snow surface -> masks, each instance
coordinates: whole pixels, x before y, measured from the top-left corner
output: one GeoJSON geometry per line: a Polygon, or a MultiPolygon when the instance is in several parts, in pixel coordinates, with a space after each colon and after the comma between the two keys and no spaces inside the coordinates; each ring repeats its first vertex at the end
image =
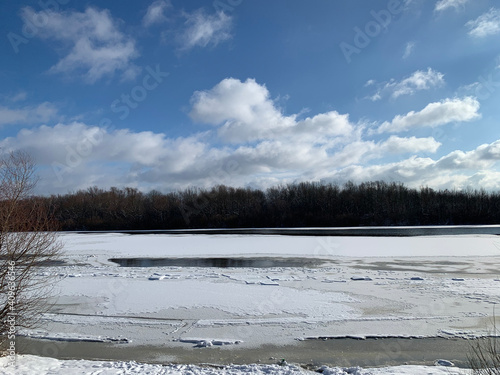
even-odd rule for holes
{"type": "MultiPolygon", "coordinates": [[[[203,367],[192,365],[171,365],[167,366],[144,364],[133,362],[118,362],[75,360],[59,360],[51,358],[26,355],[18,356],[16,366],[5,367],[8,358],[0,358],[0,374],[27,375],[61,374],[82,375],[90,374],[109,375],[121,375],[132,374],[155,375],[177,374],[192,375],[232,375],[255,374],[286,375],[309,375],[318,374],[318,372],[308,371],[296,366],[264,365],[235,365],[231,366],[203,367]]],[[[344,368],[335,367],[321,367],[321,372],[326,375],[405,375],[460,375],[469,374],[470,370],[439,366],[432,367],[428,366],[405,366],[363,369],[358,367],[344,368]]]]}
{"type": "Polygon", "coordinates": [[[126,234],[111,233],[93,234],[81,234],[69,233],[62,235],[68,253],[94,256],[98,262],[109,263],[107,259],[115,257],[176,257],[237,256],[241,257],[270,256],[298,256],[306,258],[365,257],[430,257],[443,256],[447,257],[466,256],[500,256],[500,241],[497,236],[491,235],[424,236],[418,237],[335,237],[259,235],[206,235],[126,234]]]}
{"type": "MultiPolygon", "coordinates": [[[[347,337],[370,338],[474,337],[490,334],[487,321],[493,314],[493,305],[500,303],[500,243],[497,236],[475,235],[419,237],[335,237],[241,235],[87,234],[64,233],[60,236],[65,244],[64,266],[40,268],[39,272],[57,279],[55,305],[50,313],[43,315],[41,327],[20,334],[52,342],[107,343],[129,347],[148,345],[168,349],[209,351],[258,348],[264,345],[299,345],[304,340],[347,337]],[[320,258],[324,263],[311,267],[231,268],[175,267],[120,267],[109,258],[172,257],[260,257],[320,258]]],[[[44,359],[24,355],[19,362],[19,374],[30,374],[29,366],[46,366],[48,373],[79,373],[79,366],[96,366],[96,374],[134,373],[235,373],[299,373],[297,367],[249,366],[220,369],[176,366],[160,367],[130,363],[93,363],[44,359]]],[[[455,369],[399,367],[395,369],[352,370],[354,374],[448,374],[455,369]]],[[[184,362],[173,353],[167,361],[174,363],[199,363],[194,355],[192,362],[184,362]]],[[[340,369],[327,369],[332,374],[351,373],[340,369]]]]}

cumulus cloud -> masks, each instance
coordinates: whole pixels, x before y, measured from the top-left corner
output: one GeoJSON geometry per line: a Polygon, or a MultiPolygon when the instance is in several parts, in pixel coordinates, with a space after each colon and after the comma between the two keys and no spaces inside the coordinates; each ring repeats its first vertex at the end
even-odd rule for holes
{"type": "Polygon", "coordinates": [[[434,127],[444,125],[453,122],[468,122],[480,118],[479,110],[480,106],[479,102],[474,97],[466,97],[462,99],[457,98],[444,100],[440,102],[429,103],[425,108],[418,112],[412,111],[404,115],[396,115],[391,122],[384,122],[378,129],[378,133],[391,132],[401,132],[424,127],[434,127]]]}
{"type": "Polygon", "coordinates": [[[418,138],[413,136],[407,138],[403,138],[395,136],[390,136],[388,139],[380,144],[380,152],[383,154],[389,153],[394,154],[415,153],[424,152],[435,153],[442,144],[431,137],[423,138],[418,138]]]}
{"type": "Polygon", "coordinates": [[[469,0],[440,0],[436,3],[435,7],[435,11],[443,11],[452,8],[456,9],[463,8],[465,5],[469,0]]]}
{"type": "Polygon", "coordinates": [[[340,151],[333,153],[329,159],[329,163],[338,167],[345,167],[362,163],[366,163],[373,159],[377,159],[393,155],[415,154],[418,153],[435,153],[442,144],[431,137],[425,138],[410,137],[406,138],[392,136],[388,139],[379,142],[359,140],[345,145],[340,151]]]}
{"type": "Polygon", "coordinates": [[[163,0],[158,0],[150,4],[142,21],[143,25],[146,27],[165,22],[167,18],[165,14],[166,12],[171,6],[170,2],[163,0]]]}
{"type": "Polygon", "coordinates": [[[266,87],[257,83],[254,79],[248,79],[244,82],[233,78],[226,78],[209,90],[195,92],[191,99],[192,109],[190,114],[193,119],[197,121],[217,125],[229,119],[240,121],[246,123],[252,123],[270,114],[270,117],[276,116],[280,116],[269,97],[269,93],[266,87]]]}
{"type": "Polygon", "coordinates": [[[197,47],[201,47],[216,46],[220,43],[225,41],[231,38],[232,21],[232,17],[221,11],[212,14],[208,14],[202,10],[195,11],[197,12],[184,15],[186,18],[185,27],[181,34],[178,37],[178,41],[181,46],[181,50],[188,50],[197,47]]]}
{"type": "Polygon", "coordinates": [[[437,166],[443,169],[457,170],[458,169],[486,169],[492,166],[496,161],[500,160],[500,141],[496,141],[490,144],[485,144],[481,145],[474,150],[473,151],[465,152],[458,150],[453,152],[442,158],[437,162],[437,166]]]}
{"type": "Polygon", "coordinates": [[[269,97],[269,93],[266,87],[257,83],[254,79],[248,79],[244,82],[231,78],[226,78],[210,90],[196,92],[191,99],[192,109],[189,116],[196,121],[219,126],[218,135],[227,141],[236,142],[250,141],[270,137],[273,132],[277,132],[286,128],[288,123],[292,123],[294,118],[283,116],[269,97]]]}
{"type": "Polygon", "coordinates": [[[429,186],[439,189],[460,189],[479,186],[489,189],[500,190],[500,180],[496,179],[500,174],[493,167],[500,159],[500,140],[489,144],[482,145],[473,150],[464,152],[459,150],[454,151],[436,160],[426,157],[412,156],[406,159],[391,163],[371,165],[350,165],[336,171],[326,178],[325,181],[332,180],[352,181],[357,182],[380,180],[401,182],[413,187],[429,186]]]}
{"type": "Polygon", "coordinates": [[[291,133],[299,135],[301,134],[309,134],[313,133],[317,135],[321,135],[333,137],[336,136],[348,136],[352,134],[355,126],[349,122],[349,116],[346,114],[340,114],[336,111],[331,111],[329,112],[320,114],[298,121],[289,128],[291,133]]]}
{"type": "Polygon", "coordinates": [[[313,135],[317,140],[325,136],[349,136],[353,130],[353,125],[349,122],[348,115],[342,115],[335,111],[324,113],[298,121],[296,115],[285,116],[274,104],[266,87],[257,83],[254,79],[248,79],[244,82],[233,78],[226,78],[210,90],[196,92],[191,99],[192,107],[190,115],[195,121],[206,123],[218,126],[218,133],[221,138],[227,141],[236,143],[241,142],[250,142],[263,139],[273,139],[295,135],[309,136],[313,135]]]}
{"type": "Polygon", "coordinates": [[[90,7],[83,12],[59,12],[48,10],[37,12],[30,7],[24,7],[22,11],[22,18],[25,25],[29,26],[33,21],[43,19],[47,21],[42,24],[38,23],[36,36],[41,38],[54,40],[62,43],[65,55],[48,71],[52,73],[81,74],[87,83],[94,83],[104,77],[112,76],[117,72],[121,72],[123,78],[134,78],[138,73],[138,68],[131,61],[138,56],[134,40],[119,31],[118,22],[113,19],[109,11],[105,10],[100,10],[90,7]]]}
{"type": "MultiPolygon", "coordinates": [[[[404,95],[413,95],[415,92],[423,90],[428,90],[432,88],[441,86],[445,83],[443,74],[428,67],[427,71],[422,71],[420,70],[416,71],[409,76],[399,81],[393,79],[388,82],[380,84],[376,93],[370,96],[370,100],[375,101],[380,100],[384,96],[388,95],[394,99],[404,95]]],[[[375,83],[372,79],[371,82],[371,86],[375,83]]]]}
{"type": "Polygon", "coordinates": [[[0,141],[0,147],[4,152],[17,149],[23,149],[33,155],[39,165],[43,166],[45,183],[63,190],[85,188],[95,183],[110,188],[109,181],[114,181],[116,185],[137,184],[138,176],[152,169],[162,171],[162,176],[173,176],[178,173],[194,168],[195,162],[209,154],[206,149],[207,145],[200,140],[200,134],[191,137],[169,138],[164,134],[149,132],[133,132],[127,129],[110,130],[77,122],[67,124],[58,124],[54,126],[42,126],[32,129],[23,129],[17,135],[0,141]]]}
{"type": "Polygon", "coordinates": [[[500,31],[500,10],[492,7],[489,11],[483,14],[476,19],[470,21],[465,24],[469,29],[469,35],[479,38],[486,37],[492,35],[498,34],[500,31]]]}

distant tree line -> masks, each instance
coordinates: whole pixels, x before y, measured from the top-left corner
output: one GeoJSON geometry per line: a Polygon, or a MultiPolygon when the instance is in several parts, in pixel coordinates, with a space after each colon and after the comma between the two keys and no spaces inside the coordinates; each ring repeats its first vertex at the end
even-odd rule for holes
{"type": "Polygon", "coordinates": [[[106,190],[95,187],[69,194],[32,198],[40,201],[58,222],[63,230],[102,230],[214,228],[299,227],[316,227],[420,225],[500,224],[500,193],[469,189],[464,191],[435,190],[425,187],[418,189],[409,188],[400,183],[389,183],[377,181],[358,184],[350,183],[340,186],[335,184],[301,183],[273,187],[265,190],[219,186],[209,189],[189,189],[177,192],[165,193],[154,191],[143,193],[134,188],[113,188],[106,190]]]}

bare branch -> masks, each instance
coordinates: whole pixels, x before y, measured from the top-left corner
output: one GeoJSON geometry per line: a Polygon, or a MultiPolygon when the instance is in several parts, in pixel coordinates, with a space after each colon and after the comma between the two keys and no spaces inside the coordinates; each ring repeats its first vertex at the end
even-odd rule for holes
{"type": "Polygon", "coordinates": [[[52,278],[38,271],[38,267],[48,261],[56,260],[59,256],[62,247],[55,231],[57,227],[55,221],[51,220],[43,205],[30,196],[37,182],[36,170],[34,161],[29,154],[22,152],[14,152],[0,159],[0,344],[9,337],[14,337],[19,327],[29,328],[35,325],[43,312],[48,308],[47,301],[51,291],[52,278]]]}

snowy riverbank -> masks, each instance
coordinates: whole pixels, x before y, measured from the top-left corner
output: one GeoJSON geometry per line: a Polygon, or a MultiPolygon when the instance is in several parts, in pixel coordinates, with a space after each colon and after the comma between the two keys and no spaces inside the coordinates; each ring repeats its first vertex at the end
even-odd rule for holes
{"type": "Polygon", "coordinates": [[[53,374],[62,374],[81,375],[94,374],[117,375],[135,374],[152,375],[231,375],[257,374],[279,375],[312,375],[320,373],[327,375],[421,375],[463,375],[470,374],[470,370],[441,366],[401,366],[363,369],[358,367],[343,368],[337,367],[321,367],[314,371],[310,371],[296,366],[266,365],[207,366],[202,367],[193,365],[171,365],[167,366],[144,364],[133,362],[111,362],[80,360],[59,360],[28,355],[18,357],[17,364],[14,368],[7,369],[3,367],[4,359],[0,358],[0,374],[30,375],[53,374]]]}

